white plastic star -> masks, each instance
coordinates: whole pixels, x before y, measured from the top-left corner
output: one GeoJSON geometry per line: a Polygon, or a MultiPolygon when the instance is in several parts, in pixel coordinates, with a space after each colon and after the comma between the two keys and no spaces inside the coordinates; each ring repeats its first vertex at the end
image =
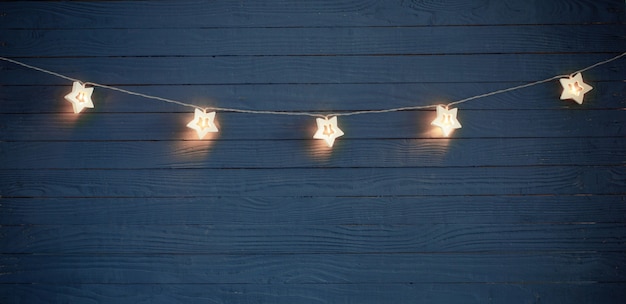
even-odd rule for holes
{"type": "Polygon", "coordinates": [[[210,112],[208,113],[204,110],[195,109],[194,119],[187,124],[187,127],[196,130],[197,134],[201,140],[207,133],[212,132],[218,132],[218,129],[214,123],[214,120],[216,112],[210,112]]]}
{"type": "Polygon", "coordinates": [[[327,118],[317,118],[316,120],[318,128],[317,132],[312,136],[316,139],[321,139],[325,140],[329,147],[333,146],[335,139],[345,134],[339,127],[338,129],[337,122],[337,117],[335,116],[329,119],[327,118]]]}
{"type": "Polygon", "coordinates": [[[446,137],[454,130],[462,127],[457,118],[457,114],[458,108],[451,109],[449,110],[441,106],[437,106],[437,115],[436,119],[431,122],[431,125],[437,126],[441,128],[443,132],[446,137]]]}
{"type": "Polygon", "coordinates": [[[94,89],[93,87],[87,88],[79,82],[73,82],[73,86],[71,92],[65,96],[65,99],[72,103],[74,113],[78,113],[82,111],[82,109],[87,108],[94,108],[94,106],[91,97],[94,89]]]}
{"type": "Polygon", "coordinates": [[[566,78],[559,79],[562,86],[563,90],[560,100],[567,99],[573,99],[579,104],[583,103],[584,94],[592,90],[593,87],[583,82],[581,73],[577,73],[574,77],[566,78]]]}

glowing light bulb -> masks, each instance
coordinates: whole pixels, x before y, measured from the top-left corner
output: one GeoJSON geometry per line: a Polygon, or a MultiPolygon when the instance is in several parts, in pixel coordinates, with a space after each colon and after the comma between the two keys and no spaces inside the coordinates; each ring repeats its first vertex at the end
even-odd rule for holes
{"type": "Polygon", "coordinates": [[[572,84],[568,84],[569,87],[572,94],[576,94],[574,95],[579,96],[581,92],[584,89],[577,83],[579,82],[575,82],[572,84]]]}
{"type": "Polygon", "coordinates": [[[198,136],[201,140],[207,133],[212,132],[218,132],[218,128],[216,126],[214,122],[216,112],[212,112],[206,113],[206,110],[195,109],[194,115],[194,119],[190,121],[186,126],[197,131],[198,136]]]}
{"type": "Polygon", "coordinates": [[[94,89],[93,87],[87,88],[79,82],[73,82],[72,91],[64,97],[72,104],[74,113],[79,113],[85,108],[94,108],[93,102],[91,98],[94,89]]]}
{"type": "Polygon", "coordinates": [[[448,137],[451,132],[455,129],[463,128],[457,119],[458,108],[451,109],[449,110],[441,106],[437,106],[437,115],[436,119],[431,122],[430,124],[441,128],[443,132],[444,136],[448,137]]]}
{"type": "Polygon", "coordinates": [[[337,125],[337,117],[335,116],[329,119],[327,118],[316,118],[316,121],[318,129],[316,133],[312,136],[316,139],[321,139],[325,140],[329,147],[332,147],[336,138],[344,135],[344,133],[337,125]]]}
{"type": "Polygon", "coordinates": [[[592,90],[593,87],[583,82],[581,73],[578,73],[572,77],[559,79],[560,82],[563,88],[563,91],[560,97],[561,100],[566,99],[572,99],[579,104],[583,104],[584,94],[592,90]]]}
{"type": "Polygon", "coordinates": [[[76,97],[78,101],[82,103],[83,102],[85,102],[85,96],[84,92],[80,92],[76,97]]]}
{"type": "Polygon", "coordinates": [[[324,124],[324,128],[323,135],[328,137],[333,135],[335,132],[331,125],[329,124],[325,125],[324,124]]]}

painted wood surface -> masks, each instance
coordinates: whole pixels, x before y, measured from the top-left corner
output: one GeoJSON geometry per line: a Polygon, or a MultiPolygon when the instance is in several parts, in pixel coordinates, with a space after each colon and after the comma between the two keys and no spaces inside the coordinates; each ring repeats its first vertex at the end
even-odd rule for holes
{"type": "Polygon", "coordinates": [[[265,1],[261,3],[221,1],[208,4],[195,0],[183,0],[176,3],[157,1],[145,1],[141,2],[117,1],[113,3],[94,1],[78,4],[35,1],[27,4],[19,3],[4,4],[2,16],[7,28],[120,28],[164,28],[233,27],[313,27],[358,25],[363,26],[431,26],[460,25],[561,24],[620,23],[625,20],[623,2],[610,0],[582,0],[576,1],[556,0],[545,3],[537,0],[527,4],[512,0],[496,1],[487,0],[470,2],[457,0],[431,1],[399,1],[371,0],[361,1],[347,0],[331,1],[317,0],[302,2],[275,0],[265,1]]]}
{"type": "MultiPolygon", "coordinates": [[[[367,56],[363,55],[347,56],[266,56],[220,57],[206,56],[197,58],[191,57],[158,58],[146,57],[108,57],[98,61],[88,57],[32,59],[26,60],[31,64],[48,68],[64,74],[69,74],[95,82],[115,85],[176,84],[188,85],[209,84],[319,84],[361,83],[368,84],[386,83],[390,85],[397,83],[504,81],[515,82],[529,82],[571,72],[612,56],[605,54],[482,54],[478,55],[420,56],[367,56]]],[[[3,73],[7,74],[6,84],[17,85],[44,84],[64,84],[68,81],[40,73],[35,73],[8,63],[3,63],[3,73]]],[[[613,62],[585,73],[587,80],[612,81],[623,80],[620,62],[613,62]]]]}
{"type": "MultiPolygon", "coordinates": [[[[560,100],[560,85],[555,81],[512,92],[474,100],[458,106],[462,127],[446,139],[429,125],[435,114],[430,109],[341,117],[338,124],[346,133],[331,150],[312,138],[315,125],[311,117],[272,116],[217,112],[218,135],[201,141],[185,125],[193,116],[188,108],[95,88],[95,107],[76,116],[63,98],[71,85],[68,81],[0,61],[0,303],[622,303],[626,296],[626,115],[626,61],[622,59],[584,72],[584,79],[594,86],[582,105],[560,100]]],[[[260,110],[338,112],[445,103],[571,72],[626,51],[626,5],[622,0],[484,1],[317,1],[37,1],[0,3],[0,54],[77,78],[201,105],[260,110]]]]}
{"type": "MultiPolygon", "coordinates": [[[[328,111],[329,106],[338,111],[356,109],[381,109],[385,105],[391,107],[400,107],[417,104],[428,104],[430,100],[452,101],[518,85],[521,82],[458,83],[398,83],[391,86],[385,83],[375,84],[268,84],[230,85],[148,85],[136,86],[124,85],[123,88],[148,94],[195,101],[201,103],[216,102],[205,96],[217,96],[221,99],[229,100],[229,104],[245,109],[296,110],[313,110],[328,111]],[[298,104],[292,100],[301,100],[298,104]]],[[[578,105],[567,103],[554,103],[554,99],[560,96],[553,84],[537,85],[531,90],[521,90],[476,100],[463,105],[464,109],[498,110],[575,109],[618,109],[626,106],[626,84],[622,81],[594,81],[594,89],[587,94],[602,101],[601,103],[585,103],[578,105]]],[[[29,90],[24,90],[22,85],[6,85],[1,88],[6,95],[0,96],[3,106],[2,113],[11,114],[40,113],[72,113],[65,102],[55,97],[66,95],[67,85],[28,85],[29,90]],[[38,99],[37,108],[22,100],[38,99]]],[[[139,97],[124,95],[118,93],[98,90],[94,94],[99,97],[100,105],[97,113],[83,113],[90,115],[101,113],[144,113],[161,112],[188,113],[188,111],[167,103],[153,103],[139,97]]]]}

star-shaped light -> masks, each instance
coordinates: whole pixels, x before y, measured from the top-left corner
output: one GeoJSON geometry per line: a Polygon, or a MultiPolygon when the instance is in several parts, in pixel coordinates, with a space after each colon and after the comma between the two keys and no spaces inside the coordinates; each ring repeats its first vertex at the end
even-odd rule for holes
{"type": "Polygon", "coordinates": [[[212,132],[218,132],[218,129],[215,124],[214,120],[216,112],[212,112],[206,113],[206,110],[195,109],[194,119],[187,124],[187,127],[196,130],[197,134],[201,140],[207,133],[212,132]]]}
{"type": "Polygon", "coordinates": [[[321,139],[325,140],[329,147],[333,146],[335,139],[345,134],[339,127],[338,129],[337,122],[337,115],[329,119],[327,118],[317,118],[316,120],[318,129],[316,133],[312,136],[316,139],[321,139]]]}
{"type": "Polygon", "coordinates": [[[593,87],[583,82],[581,73],[578,73],[572,77],[559,79],[563,89],[560,99],[572,99],[579,104],[583,103],[584,94],[592,90],[593,87]]]}
{"type": "Polygon", "coordinates": [[[87,108],[94,108],[94,106],[91,98],[94,88],[92,87],[86,88],[82,83],[75,81],[77,82],[73,82],[73,86],[71,92],[65,96],[65,99],[72,103],[74,113],[78,113],[82,111],[82,109],[87,108]]]}
{"type": "Polygon", "coordinates": [[[431,125],[437,126],[441,128],[443,132],[446,137],[454,130],[462,127],[457,118],[457,114],[458,108],[451,109],[449,110],[441,106],[437,106],[437,115],[436,119],[431,122],[431,125]]]}

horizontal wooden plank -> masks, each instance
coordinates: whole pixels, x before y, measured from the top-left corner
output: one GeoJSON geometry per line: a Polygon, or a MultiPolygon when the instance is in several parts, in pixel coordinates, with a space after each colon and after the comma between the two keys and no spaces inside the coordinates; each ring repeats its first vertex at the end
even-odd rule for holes
{"type": "Polygon", "coordinates": [[[66,2],[30,1],[26,3],[4,2],[0,7],[2,27],[7,28],[153,28],[222,27],[277,27],[332,26],[467,25],[498,24],[576,24],[599,23],[623,23],[625,19],[623,2],[612,0],[587,0],[575,1],[561,0],[532,2],[520,1],[483,1],[469,2],[450,0],[433,2],[411,1],[383,1],[379,0],[359,1],[314,1],[286,2],[278,0],[268,1],[212,1],[211,6],[198,1],[187,0],[172,2],[151,1],[147,2],[118,1],[112,2],[89,1],[85,2],[66,2]]]}
{"type": "Polygon", "coordinates": [[[251,197],[153,198],[2,198],[0,206],[0,225],[197,225],[209,223],[215,225],[264,225],[269,223],[286,225],[376,225],[445,224],[518,224],[541,223],[626,223],[626,195],[553,196],[457,196],[435,195],[410,197],[251,197]]]}
{"type": "Polygon", "coordinates": [[[468,284],[459,283],[393,284],[382,283],[372,284],[286,284],[278,286],[271,284],[221,284],[217,283],[199,284],[73,284],[69,285],[57,284],[0,284],[0,300],[9,303],[35,303],[46,302],[53,299],[59,302],[76,303],[80,302],[119,303],[254,303],[325,303],[339,300],[343,303],[412,303],[417,299],[432,303],[452,303],[481,304],[486,302],[518,304],[535,302],[539,301],[556,304],[575,304],[592,303],[621,304],[626,296],[626,288],[624,282],[610,283],[589,282],[585,283],[526,283],[513,282],[501,284],[494,283],[468,284]]]}
{"type": "MultiPolygon", "coordinates": [[[[230,113],[219,112],[214,119],[219,129],[219,133],[213,133],[199,141],[196,131],[185,126],[193,119],[193,112],[183,113],[100,113],[87,111],[78,115],[71,113],[41,114],[0,114],[0,141],[103,141],[126,140],[195,141],[200,148],[206,148],[213,153],[221,153],[221,140],[300,140],[295,146],[296,151],[315,156],[320,153],[328,155],[330,150],[318,140],[312,139],[316,130],[315,119],[310,117],[230,113]]],[[[549,110],[465,110],[460,108],[457,117],[463,127],[454,131],[449,138],[444,138],[440,129],[430,124],[437,117],[434,110],[409,111],[339,117],[338,124],[345,134],[337,139],[333,148],[335,154],[340,153],[354,139],[445,139],[431,148],[437,151],[454,150],[457,146],[455,139],[486,138],[508,139],[513,138],[535,138],[547,140],[558,137],[622,137],[626,135],[626,130],[623,126],[625,109],[617,110],[579,110],[571,109],[549,110]],[[533,123],[527,124],[530,119],[533,123]]]]}
{"type": "MultiPolygon", "coordinates": [[[[307,85],[299,84],[237,85],[200,85],[188,86],[178,85],[126,86],[122,88],[137,92],[204,105],[211,103],[218,106],[255,110],[294,111],[329,111],[362,110],[427,105],[440,102],[448,102],[516,86],[523,83],[476,83],[348,84],[327,84],[307,85]]],[[[501,109],[505,110],[522,109],[526,110],[549,109],[619,109],[626,108],[626,82],[622,81],[592,82],[594,89],[586,95],[584,103],[579,105],[572,101],[559,99],[561,88],[559,81],[555,81],[519,90],[484,98],[473,100],[462,105],[461,109],[501,109]]],[[[66,85],[52,86],[0,86],[0,113],[55,113],[72,112],[71,107],[63,98],[71,89],[70,83],[66,85]]],[[[190,112],[187,108],[172,104],[119,93],[103,89],[96,89],[94,95],[96,109],[88,111],[101,113],[120,112],[190,112]]]]}
{"type": "Polygon", "coordinates": [[[0,264],[4,265],[0,283],[63,284],[156,284],[204,284],[218,282],[225,284],[333,284],[345,283],[354,284],[396,283],[400,284],[451,283],[564,282],[570,283],[619,281],[626,280],[624,252],[612,253],[534,254],[387,254],[379,255],[361,254],[331,255],[326,254],[280,255],[102,255],[95,256],[59,255],[0,255],[0,264]],[[516,271],[511,271],[511,265],[529,265],[516,271]]]}
{"type": "Polygon", "coordinates": [[[298,140],[244,140],[224,140],[210,146],[193,141],[158,141],[84,142],[80,141],[44,142],[0,142],[0,169],[63,169],[72,168],[109,169],[204,168],[278,168],[305,167],[337,167],[341,168],[370,167],[432,167],[455,166],[517,166],[550,165],[626,165],[626,148],[623,137],[604,138],[587,137],[583,138],[554,138],[454,139],[454,148],[449,150],[447,139],[391,139],[351,140],[343,144],[341,154],[321,162],[304,151],[295,153],[308,143],[298,140]],[[207,163],[207,155],[212,161],[207,163]]]}
{"type": "Polygon", "coordinates": [[[601,25],[490,26],[472,27],[352,27],[294,28],[164,29],[108,29],[0,30],[1,55],[7,57],[87,56],[231,56],[287,55],[291,56],[312,55],[385,55],[507,53],[520,53],[623,52],[626,47],[626,39],[620,39],[626,32],[624,25],[601,25]]]}
{"type": "Polygon", "coordinates": [[[401,196],[446,194],[451,195],[484,195],[579,194],[623,194],[626,184],[626,168],[622,166],[535,166],[531,167],[472,167],[330,168],[248,169],[180,169],[108,170],[0,170],[0,194],[4,197],[175,197],[202,196],[290,196],[401,196]]]}
{"type": "Polygon", "coordinates": [[[514,224],[492,225],[443,224],[383,225],[331,225],[327,226],[291,225],[274,225],[270,223],[265,225],[119,225],[62,225],[4,226],[0,227],[2,254],[216,254],[295,254],[318,253],[338,254],[353,253],[365,254],[382,253],[477,253],[594,252],[626,251],[626,223],[532,224],[524,225],[514,224]]]}
{"type": "MultiPolygon", "coordinates": [[[[529,82],[567,74],[618,55],[614,53],[600,54],[493,54],[447,55],[383,56],[288,56],[182,57],[122,57],[100,58],[29,58],[23,62],[82,80],[112,85],[129,85],[152,84],[168,85],[177,84],[260,84],[277,83],[304,84],[329,83],[333,84],[350,83],[386,83],[485,82],[503,81],[508,82],[529,82]]],[[[0,82],[4,85],[21,85],[68,84],[67,80],[52,76],[7,62],[0,61],[0,82]]],[[[623,58],[585,72],[585,79],[590,82],[601,81],[623,81],[624,62],[623,58]]]]}

